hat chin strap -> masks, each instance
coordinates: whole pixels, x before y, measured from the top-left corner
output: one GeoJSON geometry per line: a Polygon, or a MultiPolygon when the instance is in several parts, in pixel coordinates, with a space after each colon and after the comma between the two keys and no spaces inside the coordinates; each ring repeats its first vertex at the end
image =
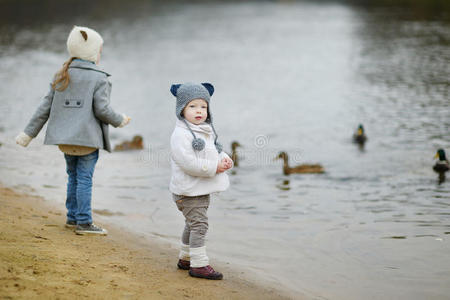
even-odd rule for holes
{"type": "MultiPolygon", "coordinates": [[[[194,150],[199,151],[203,150],[205,146],[205,141],[201,138],[197,138],[195,134],[189,126],[187,122],[183,116],[182,120],[185,124],[188,129],[193,136],[192,146],[194,150]]],[[[222,152],[223,146],[221,144],[217,142],[218,136],[212,123],[212,121],[210,124],[213,130],[215,137],[214,143],[218,153],[221,153],[222,152]]]]}
{"type": "Polygon", "coordinates": [[[218,138],[218,136],[212,123],[212,120],[210,124],[212,128],[215,135],[215,138],[214,143],[216,148],[219,154],[220,152],[221,154],[223,147],[220,143],[217,142],[218,138]]]}

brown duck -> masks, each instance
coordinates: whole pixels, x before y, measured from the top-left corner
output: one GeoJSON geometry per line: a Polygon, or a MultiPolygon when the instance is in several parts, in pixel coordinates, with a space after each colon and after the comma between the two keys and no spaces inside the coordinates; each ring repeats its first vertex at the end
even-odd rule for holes
{"type": "Polygon", "coordinates": [[[310,174],[317,174],[324,173],[324,168],[319,164],[304,164],[293,167],[288,166],[288,156],[286,152],[280,152],[276,159],[283,159],[284,162],[283,167],[283,172],[286,176],[287,175],[295,173],[310,174]]]}
{"type": "Polygon", "coordinates": [[[124,142],[120,144],[115,146],[114,151],[121,151],[134,150],[138,150],[143,149],[143,140],[142,136],[138,135],[135,135],[131,141],[124,141],[124,142]]]}
{"type": "Polygon", "coordinates": [[[233,141],[231,145],[232,152],[231,155],[231,159],[233,160],[235,168],[236,167],[239,165],[239,161],[236,149],[237,147],[241,147],[241,146],[237,141],[233,141]]]}

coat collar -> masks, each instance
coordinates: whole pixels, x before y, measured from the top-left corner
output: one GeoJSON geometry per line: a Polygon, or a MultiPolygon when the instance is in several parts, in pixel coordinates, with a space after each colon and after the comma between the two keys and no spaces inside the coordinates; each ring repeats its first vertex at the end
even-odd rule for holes
{"type": "MultiPolygon", "coordinates": [[[[192,131],[197,132],[208,134],[210,134],[212,133],[212,129],[210,124],[206,123],[203,123],[199,125],[196,125],[186,120],[189,126],[192,131]]],[[[178,119],[177,118],[176,125],[177,126],[183,128],[187,130],[188,130],[185,123],[182,121],[178,119]]]]}
{"type": "Polygon", "coordinates": [[[111,75],[103,70],[94,63],[89,61],[78,59],[74,59],[70,65],[69,68],[75,68],[82,69],[91,70],[106,74],[107,76],[111,76],[111,75]]]}

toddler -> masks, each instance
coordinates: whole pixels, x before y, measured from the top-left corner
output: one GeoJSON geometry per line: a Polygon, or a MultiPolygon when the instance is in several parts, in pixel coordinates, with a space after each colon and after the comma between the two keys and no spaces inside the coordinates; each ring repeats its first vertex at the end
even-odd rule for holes
{"type": "Polygon", "coordinates": [[[222,274],[214,270],[209,264],[209,260],[206,254],[205,239],[208,228],[207,210],[210,202],[210,194],[226,190],[229,185],[229,180],[225,171],[233,167],[233,161],[222,151],[222,147],[217,141],[218,137],[213,126],[211,112],[209,104],[215,88],[209,83],[196,84],[192,83],[172,85],[171,92],[176,98],[176,114],[177,118],[176,125],[171,137],[171,162],[172,174],[170,184],[170,190],[173,194],[173,198],[178,208],[183,214],[185,218],[185,225],[181,240],[181,247],[178,264],[179,269],[189,270],[189,275],[195,277],[218,280],[223,278],[222,274]]]}

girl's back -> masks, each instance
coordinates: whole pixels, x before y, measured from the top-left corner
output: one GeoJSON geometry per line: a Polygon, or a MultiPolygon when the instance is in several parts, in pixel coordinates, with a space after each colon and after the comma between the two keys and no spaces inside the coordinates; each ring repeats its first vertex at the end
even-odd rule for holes
{"type": "Polygon", "coordinates": [[[109,106],[109,97],[111,89],[111,85],[108,79],[109,74],[103,71],[97,66],[91,62],[79,59],[75,59],[70,65],[68,70],[70,78],[70,82],[66,88],[61,91],[55,90],[51,107],[51,111],[45,139],[45,144],[61,144],[80,145],[90,147],[101,148],[110,151],[109,141],[104,141],[107,134],[107,128],[106,124],[111,124],[116,127],[120,125],[123,120],[123,116],[114,112],[109,106]]]}
{"type": "Polygon", "coordinates": [[[23,132],[16,137],[16,143],[26,147],[32,139],[38,135],[44,124],[48,121],[47,129],[44,143],[58,145],[64,155],[68,177],[66,200],[67,216],[66,227],[75,228],[76,234],[88,234],[107,235],[107,230],[93,224],[91,207],[92,185],[92,179],[96,163],[99,157],[99,149],[111,150],[108,133],[108,124],[118,127],[122,127],[129,123],[130,118],[122,114],[117,113],[109,106],[109,99],[111,88],[111,84],[108,79],[109,74],[100,69],[97,65],[99,63],[103,44],[103,40],[97,32],[89,28],[75,26],[69,35],[67,45],[70,58],[56,75],[47,94],[43,99],[23,132]]]}

